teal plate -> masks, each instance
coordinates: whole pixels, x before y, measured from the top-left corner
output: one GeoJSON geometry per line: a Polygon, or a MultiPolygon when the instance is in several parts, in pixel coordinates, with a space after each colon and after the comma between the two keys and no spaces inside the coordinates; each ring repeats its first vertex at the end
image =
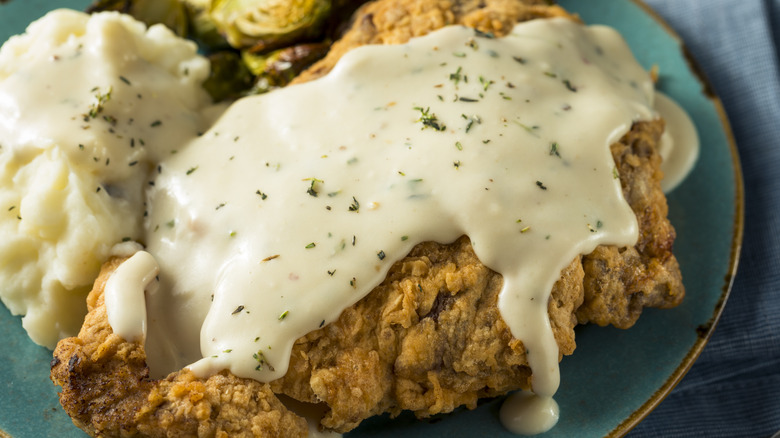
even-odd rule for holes
{"type": "MultiPolygon", "coordinates": [[[[679,235],[674,249],[682,269],[687,295],[683,304],[672,310],[647,309],[633,328],[624,331],[610,327],[585,326],[577,329],[577,351],[561,362],[561,386],[556,398],[561,408],[561,419],[556,427],[542,437],[621,437],[646,416],[671,390],[695,361],[711,333],[725,303],[735,274],[741,243],[743,222],[743,192],[739,160],[725,112],[672,30],[646,6],[634,0],[559,0],[563,7],[580,14],[587,23],[612,25],[624,35],[639,61],[647,68],[657,64],[660,69],[659,89],[672,97],[688,111],[697,127],[702,146],[702,153],[692,173],[668,198],[671,220],[679,235]]],[[[47,436],[84,437],[58,405],[55,388],[48,378],[50,351],[31,343],[22,328],[19,317],[11,316],[5,308],[0,308],[0,434],[18,438],[47,436]]],[[[475,411],[463,410],[421,421],[405,414],[392,420],[385,416],[368,420],[346,437],[469,437],[476,436],[511,437],[500,425],[497,414],[502,400],[485,400],[475,411]]],[[[90,0],[12,0],[0,5],[0,41],[23,31],[28,23],[54,7],[84,8],[90,0]]]]}

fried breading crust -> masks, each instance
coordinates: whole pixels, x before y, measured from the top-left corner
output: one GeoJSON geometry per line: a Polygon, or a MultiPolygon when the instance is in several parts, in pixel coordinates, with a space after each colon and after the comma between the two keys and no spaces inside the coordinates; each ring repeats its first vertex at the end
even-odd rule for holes
{"type": "Polygon", "coordinates": [[[57,345],[51,365],[52,382],[62,387],[60,402],[75,424],[93,436],[205,437],[252,436],[274,437],[305,436],[308,428],[304,419],[287,410],[266,384],[249,379],[242,379],[225,372],[200,380],[187,370],[176,372],[161,380],[150,380],[143,345],[137,342],[128,342],[113,332],[108,322],[103,291],[106,281],[124,259],[114,258],[105,264],[87,299],[88,313],[78,336],[62,340],[57,345]]]}
{"type": "MultiPolygon", "coordinates": [[[[320,423],[325,429],[347,432],[372,415],[412,410],[419,418],[450,411],[459,406],[475,407],[478,398],[499,395],[511,390],[530,387],[530,372],[522,342],[512,337],[496,306],[503,278],[480,263],[465,236],[450,244],[422,243],[392,267],[385,281],[331,324],[296,340],[288,374],[268,385],[222,373],[202,380],[185,371],[173,373],[163,380],[149,380],[142,345],[126,342],[112,333],[106,319],[102,291],[106,279],[120,261],[115,259],[106,265],[89,298],[90,312],[78,337],[61,341],[54,353],[52,380],[63,388],[60,400],[77,425],[93,435],[114,436],[217,435],[304,436],[304,424],[276,399],[275,392],[305,402],[325,404],[327,410],[320,423]]],[[[669,307],[678,304],[684,295],[679,269],[671,250],[675,232],[666,218],[667,205],[660,187],[660,160],[656,148],[663,129],[663,121],[639,122],[612,149],[625,197],[636,214],[641,234],[636,247],[622,248],[603,246],[590,254],[572,261],[552,290],[548,311],[561,356],[574,352],[574,327],[578,321],[630,327],[645,306],[669,307]]],[[[310,80],[326,74],[343,53],[359,45],[373,43],[401,43],[447,24],[460,23],[502,36],[518,21],[547,16],[566,16],[563,10],[540,1],[498,0],[474,1],[384,0],[361,7],[351,28],[326,57],[297,80],[310,80]]]]}
{"type": "Polygon", "coordinates": [[[503,36],[510,32],[516,23],[538,18],[564,17],[575,20],[580,20],[558,6],[552,5],[546,0],[380,0],[366,4],[355,13],[351,27],[339,40],[334,43],[326,56],[296,77],[292,83],[305,82],[323,76],[328,73],[340,58],[351,49],[368,44],[403,44],[413,37],[421,36],[448,25],[457,24],[466,26],[498,36],[503,36]]]}

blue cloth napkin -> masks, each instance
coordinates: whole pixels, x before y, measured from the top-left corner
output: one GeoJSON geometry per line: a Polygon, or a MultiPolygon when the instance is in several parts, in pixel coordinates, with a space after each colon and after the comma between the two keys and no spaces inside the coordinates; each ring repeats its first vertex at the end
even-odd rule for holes
{"type": "Polygon", "coordinates": [[[629,434],[630,438],[651,437],[770,437],[780,430],[780,0],[644,0],[678,32],[723,101],[735,135],[744,174],[745,202],[745,231],[740,263],[731,294],[717,328],[699,359],[665,401],[629,434]]]}

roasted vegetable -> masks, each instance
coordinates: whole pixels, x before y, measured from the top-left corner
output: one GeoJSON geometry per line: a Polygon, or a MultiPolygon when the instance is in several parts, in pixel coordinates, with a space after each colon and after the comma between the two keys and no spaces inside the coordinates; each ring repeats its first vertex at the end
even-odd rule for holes
{"type": "Polygon", "coordinates": [[[188,13],[189,19],[189,33],[188,37],[194,39],[205,51],[210,52],[220,50],[229,49],[230,46],[226,39],[221,35],[210,13],[212,0],[178,0],[183,3],[188,13]]]}
{"type": "Polygon", "coordinates": [[[326,54],[333,39],[337,39],[349,17],[366,0],[96,0],[86,11],[93,12],[110,10],[126,13],[148,24],[163,23],[180,35],[195,40],[203,53],[210,57],[213,72],[203,86],[216,101],[237,98],[243,95],[263,93],[286,85],[296,76],[326,54]]]}
{"type": "Polygon", "coordinates": [[[240,97],[251,88],[255,80],[252,74],[242,61],[240,55],[231,51],[219,51],[208,56],[211,63],[211,70],[210,75],[204,83],[203,86],[216,102],[228,99],[232,99],[240,97]]]}
{"type": "Polygon", "coordinates": [[[97,0],[85,10],[90,13],[104,11],[116,11],[128,14],[149,25],[161,23],[165,25],[172,30],[178,35],[183,36],[187,36],[188,22],[187,13],[182,3],[178,0],[97,0]]]}
{"type": "Polygon", "coordinates": [[[329,49],[330,45],[326,43],[310,43],[292,46],[277,50],[265,55],[256,55],[244,50],[242,57],[245,64],[257,79],[251,91],[253,93],[263,93],[272,89],[285,86],[296,76],[315,62],[324,57],[329,49]]]}
{"type": "Polygon", "coordinates": [[[231,46],[238,48],[248,48],[253,52],[261,52],[284,46],[302,38],[310,38],[318,36],[331,8],[331,0],[212,0],[210,14],[220,32],[225,36],[231,46]]]}

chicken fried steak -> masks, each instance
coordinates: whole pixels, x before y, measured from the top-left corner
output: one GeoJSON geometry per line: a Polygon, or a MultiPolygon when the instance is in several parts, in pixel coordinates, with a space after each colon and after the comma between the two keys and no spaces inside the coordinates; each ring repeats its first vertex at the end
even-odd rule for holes
{"type": "MultiPolygon", "coordinates": [[[[503,278],[479,262],[466,235],[450,244],[427,242],[417,245],[408,256],[393,265],[384,281],[363,299],[345,310],[337,320],[296,340],[286,376],[268,384],[236,377],[225,371],[204,380],[185,369],[160,380],[150,379],[143,346],[116,336],[107,321],[103,292],[106,280],[122,260],[114,259],[105,265],[88,299],[89,312],[79,335],[59,342],[52,363],[52,381],[62,387],[61,403],[76,424],[92,435],[304,436],[306,431],[305,421],[284,407],[275,394],[282,394],[304,402],[325,404],[326,410],[320,426],[338,432],[350,431],[366,418],[386,412],[395,415],[407,409],[422,417],[448,412],[460,406],[476,407],[478,398],[496,396],[517,389],[530,389],[531,372],[522,341],[513,338],[496,305],[503,278]]],[[[660,121],[637,122],[611,149],[625,197],[639,221],[639,240],[635,246],[623,248],[604,246],[571,262],[554,286],[548,305],[549,318],[561,357],[575,351],[574,327],[579,323],[612,324],[623,329],[632,326],[644,307],[673,307],[685,296],[679,268],[671,251],[675,233],[667,218],[667,204],[660,187],[660,158],[657,148],[664,124],[660,121]]],[[[326,75],[342,54],[359,45],[400,43],[449,24],[463,24],[500,37],[510,31],[515,23],[529,19],[569,15],[544,1],[439,1],[381,0],[359,9],[352,27],[325,58],[296,80],[300,82],[326,75]]]]}

